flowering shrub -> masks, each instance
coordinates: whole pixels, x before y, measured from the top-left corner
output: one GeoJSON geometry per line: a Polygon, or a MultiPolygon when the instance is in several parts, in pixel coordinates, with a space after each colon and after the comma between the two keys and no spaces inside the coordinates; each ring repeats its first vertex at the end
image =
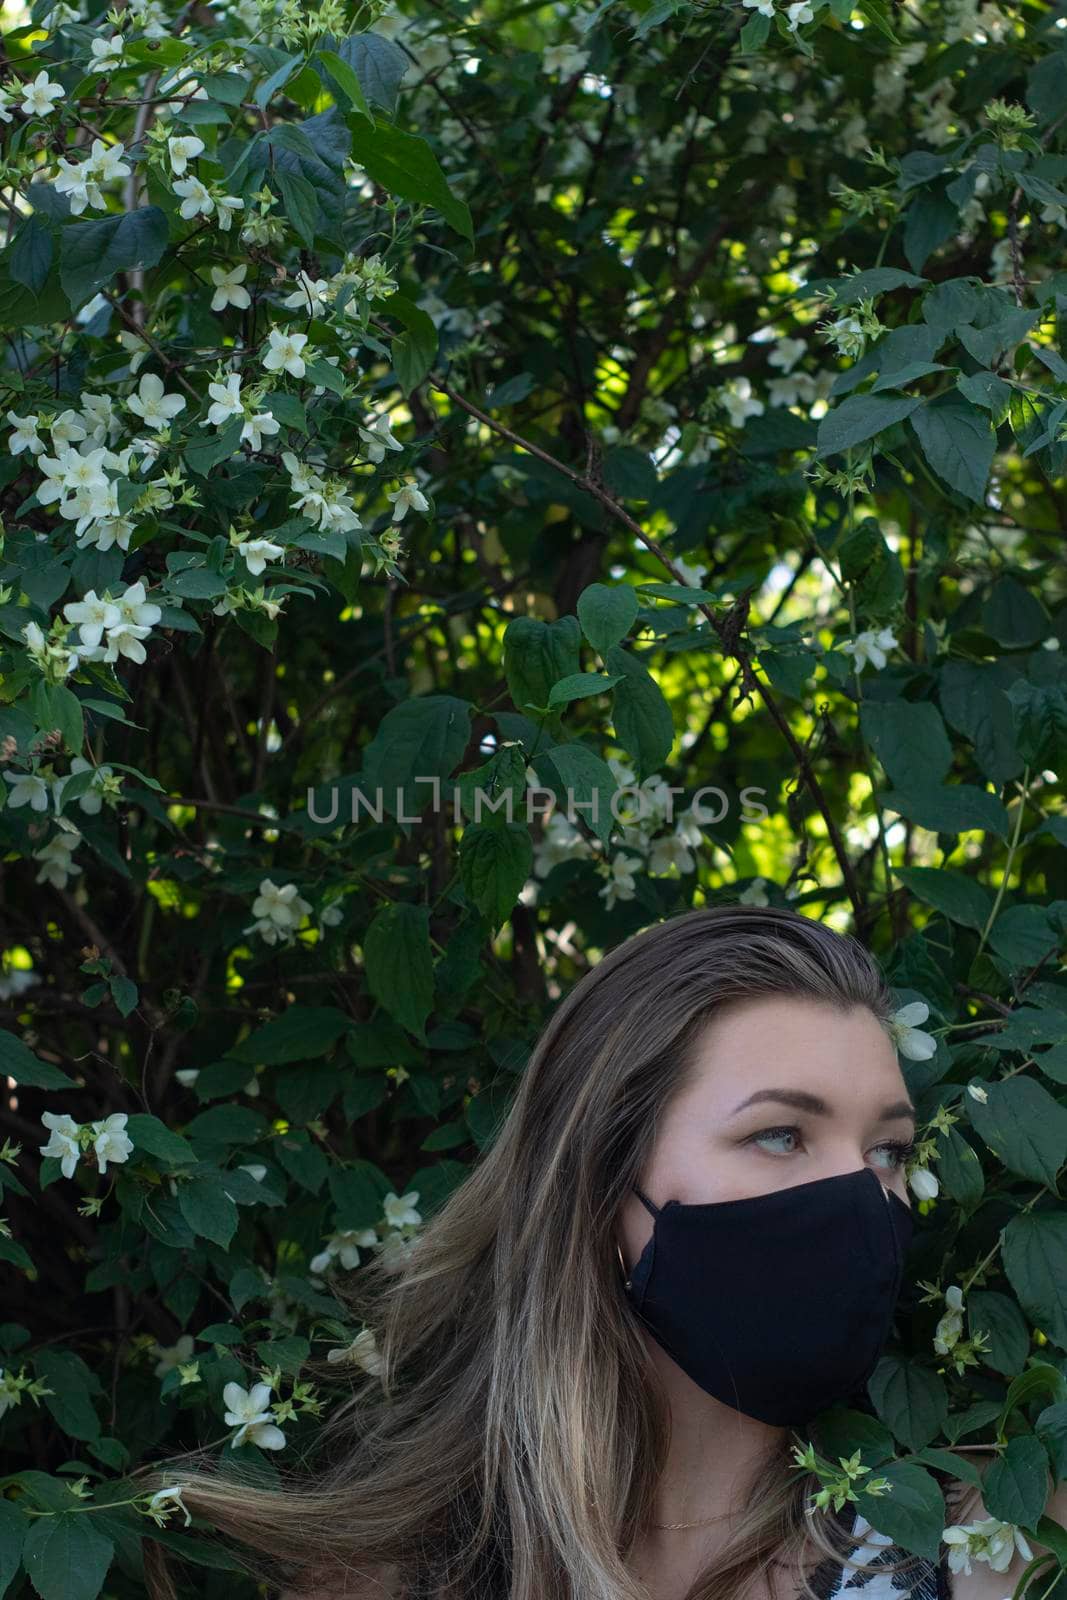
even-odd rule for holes
{"type": "Polygon", "coordinates": [[[136,1470],[203,1441],[262,1470],[312,1436],[329,1397],[302,1374],[310,1356],[377,1371],[373,1337],[349,1322],[335,1287],[373,1252],[401,1252],[491,1140],[549,1008],[599,954],[648,922],[718,898],[795,907],[855,931],[882,955],[899,1006],[892,1025],[920,1127],[908,1164],[920,1271],[870,1388],[874,1418],[844,1417],[836,1462],[797,1451],[828,1500],[859,1499],[872,1526],[916,1553],[1000,1571],[1039,1540],[1032,1594],[1067,1564],[1067,1536],[1043,1511],[1067,1471],[1067,1217],[1059,1189],[1067,1143],[1066,611],[1061,529],[1067,417],[1064,19],[1041,0],[1023,12],[970,0],[888,8],[879,0],[640,0],[529,7],[345,0],[135,1],[105,13],[88,0],[7,1],[2,126],[0,700],[4,898],[0,1009],[0,1250],[8,1275],[0,1337],[0,1595],[72,1600],[141,1595],[145,1536],[203,1572],[199,1593],[232,1594],[237,1569],[183,1514],[180,1485],[144,1494],[136,1470]],[[951,1527],[931,1472],[960,1440],[998,1452],[983,1489],[989,1520],[951,1527]]]}

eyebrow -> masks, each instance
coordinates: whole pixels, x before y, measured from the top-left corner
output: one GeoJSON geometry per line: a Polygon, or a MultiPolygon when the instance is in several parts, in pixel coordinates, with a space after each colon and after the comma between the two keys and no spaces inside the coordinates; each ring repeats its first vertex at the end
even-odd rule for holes
{"type": "MultiPolygon", "coordinates": [[[[735,1115],[745,1108],[757,1102],[776,1101],[815,1115],[831,1115],[831,1109],[825,1100],[813,1093],[801,1090],[779,1089],[765,1089],[756,1092],[738,1105],[730,1115],[735,1115]]],[[[917,1120],[917,1114],[914,1106],[909,1100],[899,1100],[883,1107],[880,1114],[880,1120],[885,1121],[900,1119],[917,1120]]]]}

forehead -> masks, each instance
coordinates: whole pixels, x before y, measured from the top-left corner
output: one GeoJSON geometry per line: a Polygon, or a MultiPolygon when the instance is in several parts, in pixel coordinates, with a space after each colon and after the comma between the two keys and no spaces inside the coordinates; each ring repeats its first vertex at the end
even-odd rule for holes
{"type": "Polygon", "coordinates": [[[758,1088],[783,1086],[814,1090],[832,1103],[844,1104],[888,1090],[901,1091],[905,1085],[893,1041],[877,1018],[864,1005],[842,1010],[823,1001],[794,996],[761,996],[728,1003],[705,1026],[694,1044],[687,1091],[718,1102],[734,1102],[758,1088]]]}

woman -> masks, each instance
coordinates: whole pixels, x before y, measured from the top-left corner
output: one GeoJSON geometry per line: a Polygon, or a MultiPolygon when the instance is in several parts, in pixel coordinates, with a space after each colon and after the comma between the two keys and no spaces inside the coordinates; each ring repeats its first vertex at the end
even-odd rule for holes
{"type": "MultiPolygon", "coordinates": [[[[839,1514],[810,1505],[820,1480],[797,1464],[791,1446],[822,1448],[814,1414],[836,1402],[857,1408],[891,1329],[913,1225],[904,1173],[914,1118],[887,1022],[893,1004],[876,962],[859,943],[791,910],[723,904],[677,916],[628,939],[589,971],[552,1013],[518,1084],[513,1106],[494,1143],[404,1254],[375,1257],[346,1286],[353,1314],[373,1330],[380,1361],[324,1426],[316,1475],[274,1492],[209,1472],[180,1474],[186,1506],[251,1551],[250,1569],[283,1588],[282,1600],[684,1600],[777,1600],[845,1594],[858,1600],[1003,1600],[1018,1577],[981,1567],[955,1576],[876,1537],[848,1502],[839,1514]],[[867,1571],[841,1566],[857,1550],[867,1571]]],[[[968,1486],[949,1476],[945,1523],[964,1520],[968,1486]]],[[[150,1577],[155,1600],[174,1593],[153,1545],[150,1577]]]]}

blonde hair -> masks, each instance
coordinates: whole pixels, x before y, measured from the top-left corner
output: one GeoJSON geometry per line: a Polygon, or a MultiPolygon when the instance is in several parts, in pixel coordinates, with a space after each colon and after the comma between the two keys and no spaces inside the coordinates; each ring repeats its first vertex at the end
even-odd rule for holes
{"type": "MultiPolygon", "coordinates": [[[[191,1467],[148,1474],[150,1488],[181,1482],[187,1509],[225,1539],[241,1543],[240,1565],[266,1582],[301,1585],[328,1571],[341,1594],[341,1576],[395,1564],[405,1600],[636,1600],[648,1593],[623,1563],[650,1517],[670,1438],[666,1397],[647,1357],[639,1321],[622,1291],[614,1228],[621,1206],[652,1152],[657,1120],[693,1070],[694,1048],[711,1016],[731,1002],[783,995],[809,998],[844,1011],[864,1006],[885,1025],[893,1006],[881,969],[858,941],[788,909],[722,903],[667,919],[625,940],[589,970],[549,1015],[495,1141],[404,1252],[378,1254],[337,1287],[352,1316],[374,1332],[381,1371],[360,1373],[313,1440],[321,1459],[307,1475],[279,1461],[275,1487],[190,1453],[191,1467]]],[[[806,1570],[813,1553],[840,1562],[859,1546],[839,1515],[810,1506],[819,1479],[793,1465],[787,1446],[758,1472],[726,1546],[691,1586],[687,1600],[739,1600],[758,1576],[773,1587],[774,1568],[793,1566],[804,1595],[818,1600],[806,1570]]],[[[175,1592],[160,1546],[150,1542],[145,1566],[151,1600],[173,1600],[175,1592]]],[[[337,1381],[339,1369],[324,1360],[307,1363],[302,1375],[337,1381]]],[[[916,1574],[919,1559],[901,1551],[894,1571],[916,1574]]]]}

